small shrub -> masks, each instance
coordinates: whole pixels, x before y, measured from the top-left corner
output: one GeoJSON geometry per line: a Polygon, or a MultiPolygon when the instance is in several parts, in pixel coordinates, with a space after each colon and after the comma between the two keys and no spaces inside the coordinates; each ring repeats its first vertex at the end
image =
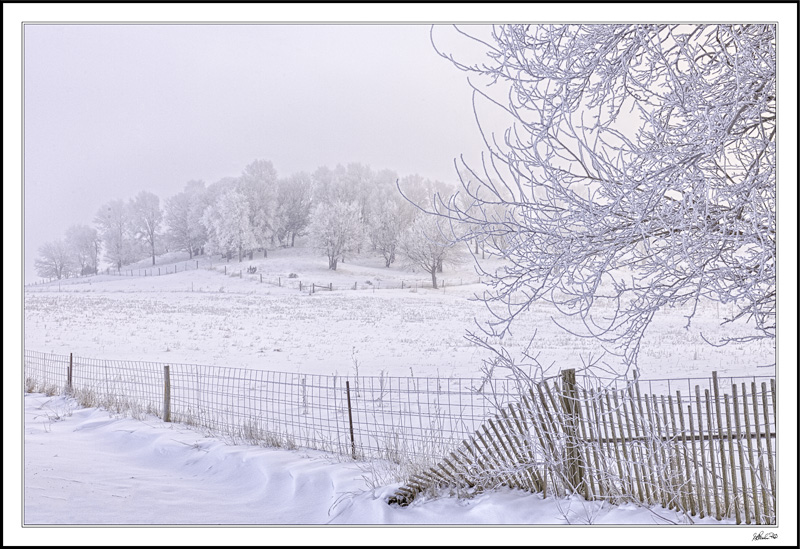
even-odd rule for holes
{"type": "Polygon", "coordinates": [[[288,276],[288,278],[298,278],[298,275],[295,273],[290,273],[288,276]]]}
{"type": "Polygon", "coordinates": [[[36,381],[29,377],[26,377],[24,384],[25,392],[27,393],[31,393],[35,392],[36,386],[36,381]]]}

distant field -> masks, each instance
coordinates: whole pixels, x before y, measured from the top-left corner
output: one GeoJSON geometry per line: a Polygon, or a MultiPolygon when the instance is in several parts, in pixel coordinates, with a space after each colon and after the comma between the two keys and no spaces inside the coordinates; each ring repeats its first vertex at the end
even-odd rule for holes
{"type": "MultiPolygon", "coordinates": [[[[464,333],[489,316],[482,304],[468,299],[483,289],[469,261],[442,273],[446,288],[437,290],[413,287],[429,280],[429,275],[401,266],[383,267],[380,258],[367,256],[347,259],[336,272],[327,270],[325,258],[303,248],[271,251],[267,257],[226,263],[217,258],[187,262],[185,256],[163,257],[157,267],[178,273],[157,277],[120,277],[104,275],[26,287],[24,341],[26,349],[101,358],[190,363],[321,374],[344,374],[410,376],[479,377],[488,352],[466,341],[464,333]],[[309,284],[375,289],[307,292],[309,284]],[[285,286],[287,281],[305,283],[304,291],[285,286]],[[411,289],[376,289],[402,283],[411,289]],[[281,277],[282,287],[265,282],[281,277]],[[247,276],[247,267],[255,266],[257,275],[247,276]]],[[[774,375],[774,368],[758,367],[775,362],[773,342],[712,347],[703,342],[701,333],[711,340],[746,333],[746,327],[718,328],[719,317],[725,315],[724,306],[710,305],[701,310],[687,331],[683,311],[671,309],[657,317],[644,343],[639,361],[643,378],[703,376],[716,369],[721,375],[774,375]]],[[[518,320],[512,335],[502,343],[518,358],[536,333],[530,350],[544,366],[580,368],[582,361],[599,356],[602,351],[596,343],[567,334],[552,324],[553,309],[542,305],[518,320]]],[[[131,269],[150,268],[146,263],[131,269]]]]}

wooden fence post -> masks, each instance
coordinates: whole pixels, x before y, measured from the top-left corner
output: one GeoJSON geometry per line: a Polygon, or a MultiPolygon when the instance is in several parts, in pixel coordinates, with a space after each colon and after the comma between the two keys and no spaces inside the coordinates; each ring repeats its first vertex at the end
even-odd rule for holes
{"type": "Polygon", "coordinates": [[[571,490],[577,490],[582,482],[584,471],[579,449],[577,427],[577,394],[575,386],[575,369],[562,370],[562,385],[564,410],[566,414],[566,421],[564,427],[566,438],[566,449],[568,469],[567,474],[569,481],[571,490]]]}
{"type": "Polygon", "coordinates": [[[730,508],[730,501],[727,458],[724,447],[725,435],[723,427],[719,389],[718,377],[716,371],[712,371],[712,381],[714,396],[714,403],[717,421],[717,435],[719,442],[719,456],[721,465],[722,481],[722,487],[724,499],[724,508],[727,513],[730,508]]]}
{"type": "Polygon", "coordinates": [[[352,453],[352,457],[355,461],[356,457],[356,451],[354,438],[354,434],[351,401],[350,390],[349,379],[346,383],[346,388],[348,409],[349,423],[352,453]]]}
{"type": "Polygon", "coordinates": [[[171,388],[170,381],[169,366],[165,364],[164,369],[164,388],[163,411],[163,418],[164,422],[171,422],[170,413],[171,388]]]}

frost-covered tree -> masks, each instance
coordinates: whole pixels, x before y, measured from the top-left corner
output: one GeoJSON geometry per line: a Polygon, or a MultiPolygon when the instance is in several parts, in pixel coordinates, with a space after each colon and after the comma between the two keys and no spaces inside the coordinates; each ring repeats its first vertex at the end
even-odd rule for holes
{"type": "Polygon", "coordinates": [[[346,186],[345,181],[347,172],[345,167],[341,165],[337,165],[333,170],[325,166],[321,166],[312,173],[312,197],[313,203],[318,205],[324,203],[332,204],[337,201],[346,202],[353,202],[355,197],[354,189],[351,189],[346,186]]]}
{"type": "Polygon", "coordinates": [[[76,272],[81,275],[97,274],[99,257],[102,241],[96,229],[85,225],[73,225],[67,231],[65,237],[68,252],[76,266],[76,272]]]}
{"type": "Polygon", "coordinates": [[[436,209],[440,215],[465,222],[472,229],[464,238],[481,240],[508,263],[506,269],[481,273],[491,282],[486,303],[498,319],[485,327],[488,334],[503,335],[516,316],[541,299],[580,320],[580,334],[600,339],[628,365],[635,364],[644,333],[656,313],[665,307],[686,306],[688,327],[702,299],[730,304],[735,313],[723,321],[750,320],[754,330],[751,338],[775,338],[776,274],[776,25],[751,24],[713,25],[658,24],[636,25],[591,25],[512,25],[492,27],[487,36],[456,32],[484,50],[487,57],[473,62],[436,50],[469,75],[477,113],[483,105],[498,106],[513,123],[501,136],[481,126],[488,153],[481,166],[463,166],[459,199],[441,200],[436,209]]]}
{"type": "Polygon", "coordinates": [[[357,251],[363,238],[362,226],[359,219],[360,209],[357,203],[336,200],[330,204],[320,204],[315,207],[312,214],[312,219],[309,229],[309,235],[313,246],[321,250],[328,257],[329,269],[336,270],[339,262],[347,254],[357,251]]]}
{"type": "Polygon", "coordinates": [[[38,275],[50,279],[60,279],[69,277],[75,265],[66,241],[64,239],[45,243],[38,250],[39,254],[35,260],[34,265],[38,275]]]}
{"type": "Polygon", "coordinates": [[[407,230],[408,224],[402,215],[401,210],[396,201],[390,200],[384,204],[382,211],[374,213],[369,223],[369,235],[374,248],[382,255],[387,269],[396,259],[396,253],[399,249],[404,232],[407,230]]]}
{"type": "Polygon", "coordinates": [[[116,267],[119,273],[123,265],[129,264],[139,258],[139,249],[134,234],[134,227],[132,222],[130,209],[124,201],[117,199],[108,202],[101,207],[96,214],[94,221],[102,238],[105,252],[105,258],[116,267]]]}
{"type": "Polygon", "coordinates": [[[152,265],[155,265],[156,249],[156,241],[160,236],[160,231],[163,219],[163,213],[160,206],[160,200],[158,196],[148,191],[141,191],[129,202],[130,216],[134,237],[142,243],[145,248],[149,249],[152,261],[152,265]]]}
{"type": "Polygon", "coordinates": [[[296,237],[304,235],[310,221],[312,184],[311,176],[306,173],[296,173],[287,178],[279,179],[277,187],[277,195],[275,213],[275,219],[276,235],[280,242],[294,247],[296,237]]]}
{"type": "Polygon", "coordinates": [[[359,212],[359,221],[363,224],[367,224],[370,214],[370,196],[376,193],[375,174],[370,167],[359,163],[350,163],[346,166],[341,182],[340,199],[347,202],[354,202],[358,204],[359,212]]]}
{"type": "Polygon", "coordinates": [[[403,235],[401,245],[401,249],[410,263],[431,275],[433,289],[438,289],[437,273],[443,272],[443,265],[447,263],[453,263],[457,261],[457,253],[450,230],[445,222],[434,216],[424,215],[419,215],[403,235]]]}
{"type": "Polygon", "coordinates": [[[266,248],[273,241],[276,232],[277,178],[277,173],[270,161],[257,160],[246,166],[237,182],[237,187],[240,193],[246,198],[248,205],[249,224],[256,242],[252,247],[266,248]]]}
{"type": "Polygon", "coordinates": [[[246,196],[236,188],[230,188],[221,194],[216,202],[207,208],[203,216],[203,223],[209,233],[210,239],[217,251],[229,254],[232,250],[237,252],[239,263],[243,258],[243,254],[257,245],[258,241],[251,223],[251,209],[246,196]]]}
{"type": "Polygon", "coordinates": [[[203,213],[207,205],[205,199],[205,184],[201,181],[190,181],[183,191],[171,197],[166,201],[164,221],[167,229],[166,236],[168,241],[174,249],[183,250],[189,253],[190,259],[200,253],[208,237],[206,229],[202,222],[203,213]]]}

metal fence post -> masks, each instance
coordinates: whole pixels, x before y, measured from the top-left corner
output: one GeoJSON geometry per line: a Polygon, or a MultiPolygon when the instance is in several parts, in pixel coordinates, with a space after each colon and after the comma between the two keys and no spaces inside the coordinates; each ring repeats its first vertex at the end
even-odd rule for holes
{"type": "Polygon", "coordinates": [[[170,380],[169,365],[164,365],[164,388],[163,411],[163,418],[164,422],[171,422],[170,411],[171,389],[170,380]]]}
{"type": "Polygon", "coordinates": [[[352,457],[355,461],[356,457],[356,451],[354,438],[354,434],[351,401],[350,388],[349,379],[346,383],[346,388],[348,409],[349,423],[352,453],[352,457]]]}
{"type": "Polygon", "coordinates": [[[67,372],[67,390],[70,395],[73,391],[73,355],[74,354],[70,353],[69,360],[69,364],[67,372]]]}

